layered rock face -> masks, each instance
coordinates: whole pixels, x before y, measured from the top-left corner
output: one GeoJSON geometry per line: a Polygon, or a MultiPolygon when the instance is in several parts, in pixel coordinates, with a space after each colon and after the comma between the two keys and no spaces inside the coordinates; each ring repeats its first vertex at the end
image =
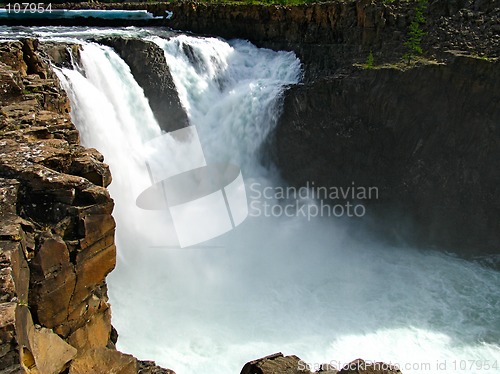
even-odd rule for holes
{"type": "MultiPolygon", "coordinates": [[[[353,63],[364,63],[371,50],[378,64],[399,59],[405,52],[404,44],[408,27],[413,19],[415,2],[401,1],[388,2],[369,0],[350,0],[294,6],[268,6],[182,2],[171,4],[151,4],[147,8],[160,15],[166,10],[173,11],[173,17],[164,23],[170,27],[229,38],[242,38],[247,39],[259,46],[275,49],[293,50],[304,63],[307,81],[329,75],[340,69],[350,69],[353,63]]],[[[466,0],[443,1],[430,0],[426,13],[426,33],[422,43],[428,51],[439,56],[447,49],[461,50],[496,57],[500,55],[499,45],[500,41],[499,31],[500,13],[498,1],[466,0]]]]}
{"type": "Polygon", "coordinates": [[[296,186],[312,181],[321,186],[349,187],[354,183],[359,186],[376,186],[379,191],[378,199],[366,202],[368,213],[374,213],[377,231],[396,236],[401,240],[423,246],[435,246],[470,255],[497,252],[500,234],[498,190],[499,176],[493,165],[500,159],[499,133],[500,109],[497,104],[500,100],[500,63],[455,55],[448,64],[430,64],[406,71],[389,68],[371,70],[361,69],[357,72],[341,78],[319,80],[312,84],[291,88],[286,94],[282,116],[275,135],[277,161],[286,179],[296,186]]]}
{"type": "Polygon", "coordinates": [[[112,181],[109,169],[99,151],[79,146],[79,135],[69,117],[69,100],[61,89],[54,74],[36,52],[37,41],[26,40],[0,44],[0,82],[1,88],[0,139],[0,276],[2,287],[0,310],[0,371],[8,373],[96,373],[123,373],[152,372],[157,369],[152,363],[139,364],[133,356],[123,354],[115,349],[116,334],[112,334],[111,317],[105,277],[115,267],[116,251],[114,240],[115,223],[112,216],[113,204],[106,187],[112,181]]]}
{"type": "Polygon", "coordinates": [[[165,58],[163,50],[152,42],[139,39],[120,37],[99,38],[99,43],[112,47],[129,66],[134,77],[139,84],[144,90],[145,94],[149,101],[152,110],[162,130],[169,132],[188,126],[189,124],[187,116],[180,102],[176,88],[165,58]]]}

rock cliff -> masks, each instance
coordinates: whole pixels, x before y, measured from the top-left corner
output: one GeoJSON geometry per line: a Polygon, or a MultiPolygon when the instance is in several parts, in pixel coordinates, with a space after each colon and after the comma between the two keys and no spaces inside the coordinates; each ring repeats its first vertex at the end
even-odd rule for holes
{"type": "Polygon", "coordinates": [[[321,186],[349,187],[353,182],[358,186],[376,186],[379,190],[378,200],[366,201],[368,214],[373,212],[374,228],[378,232],[418,246],[443,248],[468,255],[497,253],[500,233],[498,190],[499,176],[494,165],[500,157],[499,134],[500,112],[500,62],[454,55],[447,64],[432,63],[405,71],[392,68],[362,69],[342,77],[319,80],[311,84],[293,87],[286,94],[281,117],[274,138],[277,162],[284,177],[294,185],[302,185],[312,181],[321,186]]]}
{"type": "Polygon", "coordinates": [[[172,372],[158,369],[151,363],[140,363],[132,356],[121,353],[114,348],[117,333],[112,333],[110,305],[108,301],[105,277],[115,267],[116,251],[114,240],[115,223],[112,216],[113,204],[106,187],[112,181],[109,169],[99,151],[79,146],[79,135],[69,117],[69,102],[52,71],[36,52],[37,41],[27,40],[0,44],[0,87],[0,277],[2,292],[0,298],[0,371],[7,373],[128,373],[172,372]]]}
{"type": "MultiPolygon", "coordinates": [[[[237,3],[199,2],[194,1],[110,3],[88,2],[54,4],[54,7],[69,9],[145,9],[157,16],[166,18],[149,21],[150,26],[164,25],[173,29],[220,36],[228,39],[235,38],[247,39],[258,46],[279,50],[293,50],[304,64],[306,81],[334,74],[337,70],[350,69],[353,63],[364,63],[371,51],[379,64],[399,60],[406,50],[404,44],[409,26],[414,17],[415,0],[396,0],[392,1],[372,0],[335,0],[331,1],[291,6],[285,5],[264,5],[237,3]]],[[[429,0],[425,13],[424,36],[422,42],[428,56],[446,59],[446,50],[458,50],[479,56],[500,57],[500,7],[499,0],[453,0],[449,1],[429,0]]],[[[106,25],[106,21],[84,19],[70,21],[74,24],[89,25],[106,25]]],[[[61,24],[61,20],[38,20],[44,24],[61,24]]],[[[108,20],[107,26],[113,26],[108,20]]]]}
{"type": "MultiPolygon", "coordinates": [[[[345,0],[295,6],[275,5],[265,6],[253,5],[183,2],[152,4],[148,5],[149,10],[161,16],[165,10],[173,11],[173,17],[164,23],[172,28],[204,34],[211,34],[227,38],[242,38],[247,39],[259,46],[275,49],[293,50],[304,64],[307,81],[333,74],[340,69],[350,69],[353,63],[364,63],[371,50],[378,64],[400,59],[404,53],[408,27],[413,19],[415,1],[405,1],[345,0]]],[[[445,58],[443,52],[449,49],[465,51],[471,54],[499,57],[500,29],[500,7],[498,1],[468,0],[456,0],[450,1],[430,0],[426,12],[425,36],[422,43],[429,55],[445,58]]]]}
{"type": "Polygon", "coordinates": [[[100,38],[99,43],[112,47],[129,66],[134,77],[139,84],[143,89],[160,127],[167,132],[174,131],[189,125],[188,118],[181,104],[169,69],[162,49],[152,42],[133,38],[116,37],[100,38]]]}

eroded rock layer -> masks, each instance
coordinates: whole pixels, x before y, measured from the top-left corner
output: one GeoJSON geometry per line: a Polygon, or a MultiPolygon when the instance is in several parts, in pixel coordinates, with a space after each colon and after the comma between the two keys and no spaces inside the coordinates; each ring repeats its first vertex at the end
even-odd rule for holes
{"type": "Polygon", "coordinates": [[[163,50],[153,42],[134,38],[118,37],[106,37],[98,40],[100,44],[108,45],[114,49],[127,64],[130,68],[135,79],[144,90],[145,94],[148,99],[153,112],[161,129],[167,132],[174,131],[189,125],[187,116],[180,102],[176,88],[165,58],[163,50]]]}

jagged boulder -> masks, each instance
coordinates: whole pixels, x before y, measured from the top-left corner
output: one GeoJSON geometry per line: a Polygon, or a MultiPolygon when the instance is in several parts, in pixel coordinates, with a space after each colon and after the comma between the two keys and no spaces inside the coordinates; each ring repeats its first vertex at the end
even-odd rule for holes
{"type": "Polygon", "coordinates": [[[361,359],[355,360],[339,368],[332,364],[323,364],[313,367],[296,356],[293,355],[285,356],[281,353],[276,353],[249,362],[245,364],[240,374],[311,374],[315,373],[330,374],[402,374],[400,370],[395,366],[381,362],[366,362],[361,359]],[[313,372],[310,370],[317,370],[313,372]]]}
{"type": "Polygon", "coordinates": [[[240,374],[273,374],[277,373],[284,374],[304,374],[311,373],[308,369],[304,368],[300,365],[301,360],[296,356],[285,356],[281,353],[277,353],[265,357],[248,362],[243,368],[240,374]]]}
{"type": "Polygon", "coordinates": [[[44,79],[48,77],[47,69],[48,67],[42,61],[40,57],[36,52],[38,48],[39,43],[37,39],[32,39],[28,38],[26,39],[22,39],[23,47],[24,60],[27,66],[27,74],[36,74],[40,76],[40,78],[44,79]]]}
{"type": "Polygon", "coordinates": [[[361,359],[357,359],[345,365],[337,374],[401,374],[401,371],[396,366],[387,364],[382,362],[366,362],[361,359]]]}

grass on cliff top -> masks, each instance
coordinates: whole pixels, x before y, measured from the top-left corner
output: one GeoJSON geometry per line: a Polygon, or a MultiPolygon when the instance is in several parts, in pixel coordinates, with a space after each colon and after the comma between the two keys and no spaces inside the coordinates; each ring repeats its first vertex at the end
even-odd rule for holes
{"type": "MultiPolygon", "coordinates": [[[[317,3],[340,2],[346,2],[350,0],[190,0],[195,2],[213,4],[250,5],[291,5],[289,6],[297,5],[301,5],[317,3]]],[[[91,1],[87,0],[77,1],[70,1],[66,2],[62,0],[51,2],[58,5],[63,3],[71,4],[75,4],[87,2],[96,4],[100,3],[109,4],[134,3],[143,4],[166,3],[184,1],[182,0],[105,0],[91,1]]],[[[383,4],[391,4],[395,2],[404,2],[415,1],[413,0],[374,0],[383,4]]],[[[0,1],[0,8],[4,8],[10,2],[0,1]]]]}
{"type": "MultiPolygon", "coordinates": [[[[238,4],[245,5],[249,4],[254,5],[299,5],[316,3],[320,3],[331,2],[327,0],[193,0],[200,3],[221,4],[238,4]]],[[[159,3],[172,2],[172,0],[101,0],[96,2],[107,3],[121,3],[125,2],[130,3],[159,3]]],[[[375,0],[384,4],[390,4],[396,1],[412,1],[410,0],[375,0]]],[[[85,0],[80,1],[73,1],[74,3],[85,2],[85,0]]],[[[346,0],[336,0],[339,1],[348,1],[346,0]]],[[[173,0],[174,2],[180,0],[173,0]]]]}
{"type": "MultiPolygon", "coordinates": [[[[316,3],[323,2],[316,0],[196,0],[201,3],[218,4],[244,5],[299,5],[316,3]]],[[[151,0],[151,2],[155,2],[155,0],[151,0]]]]}
{"type": "MultiPolygon", "coordinates": [[[[296,5],[317,3],[324,2],[329,2],[322,0],[190,0],[193,2],[213,4],[226,4],[245,5],[249,4],[254,5],[296,5]]],[[[99,0],[94,3],[115,4],[127,3],[144,4],[167,3],[177,2],[181,2],[184,0],[99,0]]],[[[77,3],[88,2],[85,0],[80,1],[75,1],[63,2],[69,4],[73,3],[77,3]]],[[[0,2],[0,7],[4,7],[5,2],[0,2]]],[[[385,3],[387,1],[395,1],[393,0],[378,0],[385,3]]],[[[58,3],[57,1],[54,3],[58,3]]]]}
{"type": "Polygon", "coordinates": [[[413,58],[410,62],[403,60],[403,59],[391,62],[376,63],[373,59],[369,57],[365,63],[357,63],[353,64],[354,67],[366,70],[377,70],[388,69],[404,71],[414,68],[427,65],[439,65],[444,63],[432,58],[427,58],[423,56],[418,56],[413,58]]]}

